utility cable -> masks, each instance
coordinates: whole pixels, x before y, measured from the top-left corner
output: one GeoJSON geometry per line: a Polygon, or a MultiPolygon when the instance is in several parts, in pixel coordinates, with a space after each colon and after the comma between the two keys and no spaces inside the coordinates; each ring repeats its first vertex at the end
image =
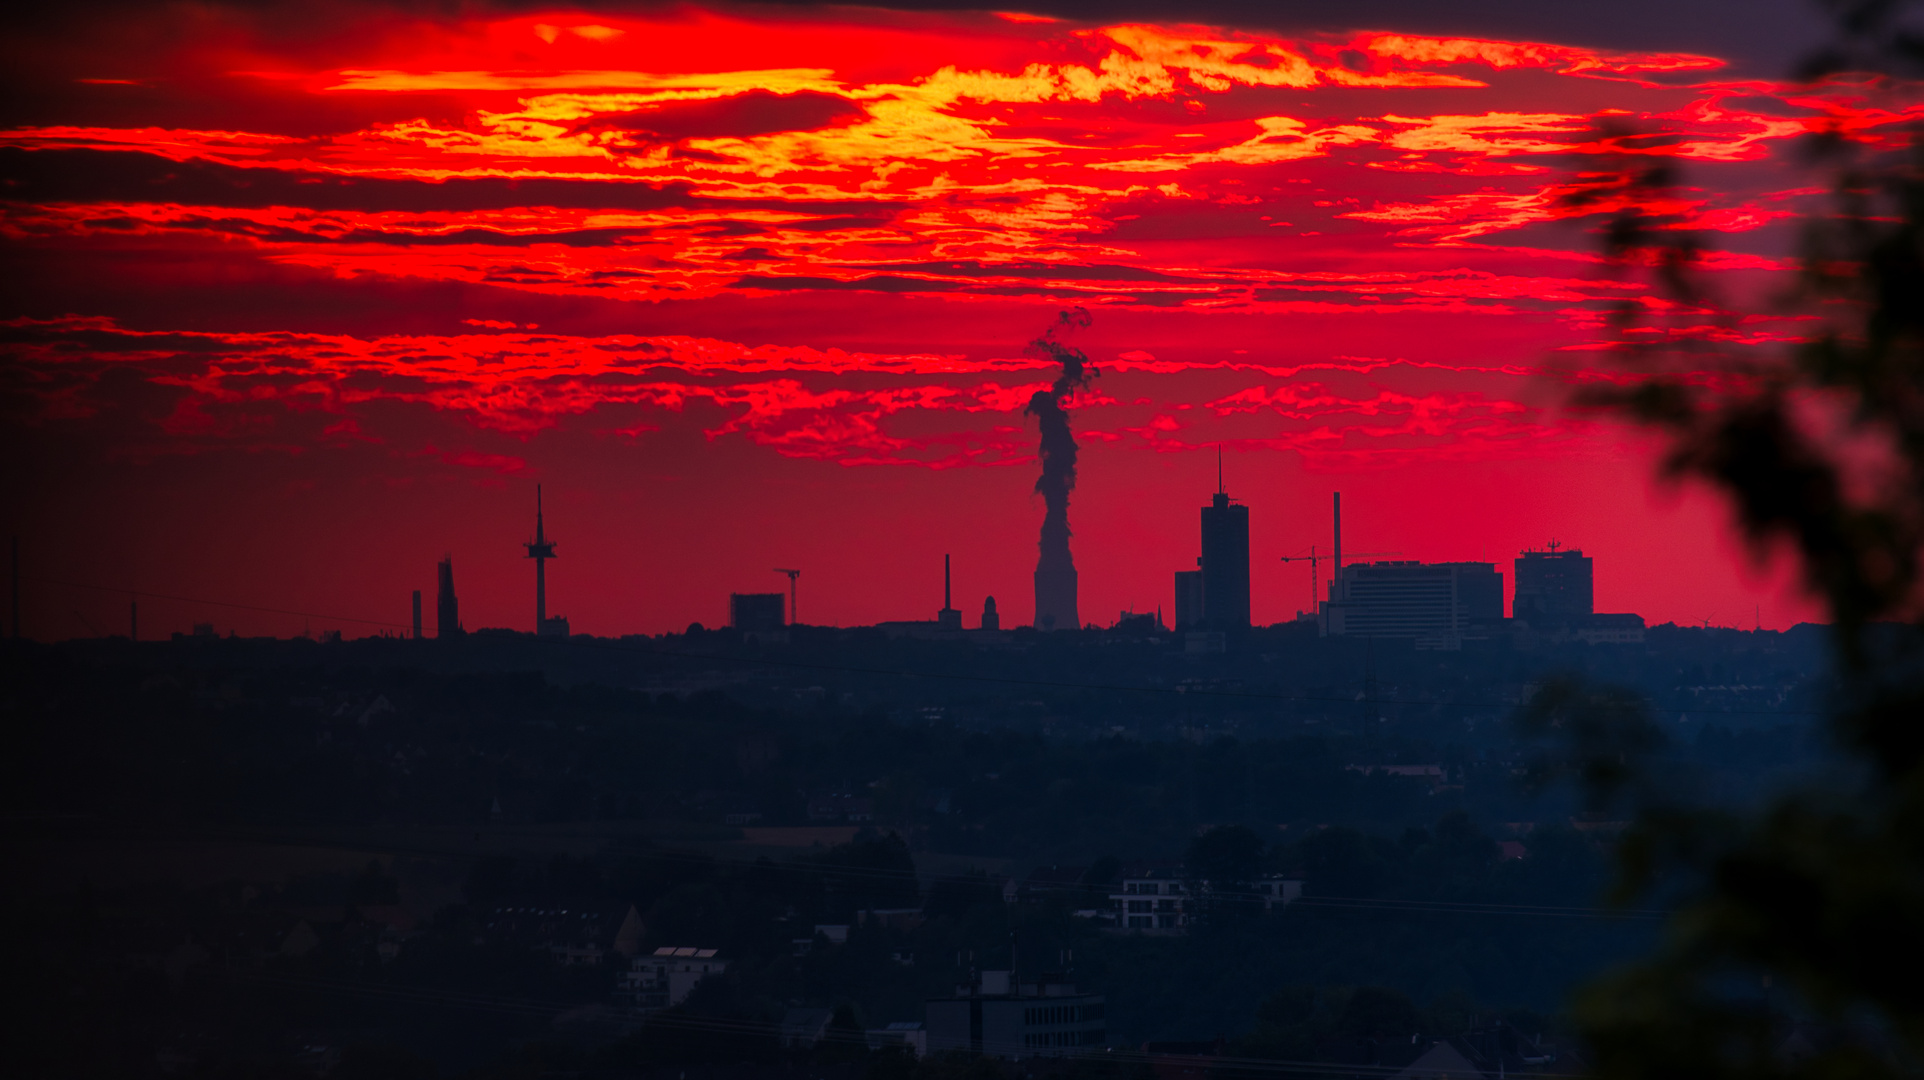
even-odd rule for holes
{"type": "MultiPolygon", "coordinates": [[[[474,993],[276,974],[242,975],[239,981],[286,989],[366,996],[417,1004],[535,1016],[553,1016],[595,1006],[599,1003],[544,1002],[474,993]]],[[[1114,1048],[1059,1048],[1045,1057],[1151,1064],[1179,1059],[1216,1069],[1250,1072],[1348,1076],[1389,1077],[1403,1073],[1403,1068],[1388,1066],[1242,1057],[1208,1054],[1156,1054],[1141,1050],[1114,1048]]],[[[779,1041],[783,1032],[779,1022],[736,1017],[708,1016],[665,1010],[622,1015],[639,1029],[662,1028],[731,1036],[759,1036],[779,1041]]],[[[824,1029],[815,1042],[868,1046],[868,1033],[824,1029]]],[[[1506,1075],[1526,1080],[1560,1074],[1514,1071],[1506,1075]]]]}

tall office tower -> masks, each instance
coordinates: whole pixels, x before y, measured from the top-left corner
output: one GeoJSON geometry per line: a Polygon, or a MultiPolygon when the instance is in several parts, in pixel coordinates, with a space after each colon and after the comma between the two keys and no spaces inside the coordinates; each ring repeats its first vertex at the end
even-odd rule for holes
{"type": "Polygon", "coordinates": [[[458,614],[458,603],[455,592],[451,554],[438,563],[437,620],[437,638],[458,637],[464,633],[458,614]]]}
{"type": "Polygon", "coordinates": [[[1203,616],[1203,595],[1202,570],[1176,571],[1174,577],[1175,581],[1174,628],[1193,629],[1201,623],[1203,616]]]}
{"type": "Polygon", "coordinates": [[[1000,624],[995,598],[991,596],[986,598],[981,620],[981,630],[999,630],[1000,624]]]}
{"type": "Polygon", "coordinates": [[[1594,614],[1594,591],[1593,560],[1578,549],[1564,550],[1553,540],[1546,551],[1527,550],[1514,562],[1515,580],[1513,615],[1518,618],[1558,619],[1586,616],[1594,614]]]}
{"type": "Polygon", "coordinates": [[[552,626],[546,612],[545,561],[555,557],[554,543],[545,539],[544,525],[541,501],[541,488],[537,484],[537,522],[535,540],[524,543],[528,558],[535,560],[536,569],[535,580],[535,631],[538,636],[566,635],[565,620],[555,620],[552,626]]]}
{"type": "Polygon", "coordinates": [[[423,637],[423,623],[422,594],[420,590],[412,590],[412,638],[418,640],[423,637]]]}
{"type": "Polygon", "coordinates": [[[1219,490],[1210,505],[1201,509],[1202,556],[1200,561],[1202,593],[1202,621],[1213,630],[1235,630],[1249,627],[1251,620],[1248,507],[1231,503],[1231,497],[1219,490]]]}
{"type": "Polygon", "coordinates": [[[962,630],[962,613],[952,605],[950,555],[944,554],[944,606],[938,613],[938,628],[944,630],[962,630]]]}
{"type": "Polygon", "coordinates": [[[779,593],[730,594],[730,625],[736,629],[762,632],[780,630],[785,624],[784,619],[785,595],[779,593]]]}

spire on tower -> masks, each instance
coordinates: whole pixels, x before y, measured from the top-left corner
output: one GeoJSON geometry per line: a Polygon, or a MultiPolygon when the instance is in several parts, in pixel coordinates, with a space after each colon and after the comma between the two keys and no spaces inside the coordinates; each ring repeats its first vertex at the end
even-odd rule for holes
{"type": "Polygon", "coordinates": [[[535,540],[524,543],[528,557],[536,561],[536,612],[535,629],[538,636],[558,635],[567,636],[566,620],[558,617],[550,621],[546,612],[545,561],[555,557],[554,543],[545,539],[541,487],[537,484],[537,523],[535,540]]]}

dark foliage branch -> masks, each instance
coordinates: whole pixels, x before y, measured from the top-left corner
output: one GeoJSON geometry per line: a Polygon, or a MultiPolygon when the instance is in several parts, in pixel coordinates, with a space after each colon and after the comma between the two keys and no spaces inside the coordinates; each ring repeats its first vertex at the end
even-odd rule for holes
{"type": "MultiPolygon", "coordinates": [[[[1668,895],[1677,905],[1664,946],[1641,963],[1591,985],[1577,1008],[1601,1076],[1864,1077],[1915,1075],[1924,1061],[1924,991],[1906,958],[1924,954],[1924,680],[1918,621],[1924,596],[1924,159],[1916,148],[1867,147],[1836,132],[1812,139],[1810,163],[1832,176],[1828,209],[1805,220],[1798,281],[1776,306],[1816,327],[1794,348],[1767,350],[1746,342],[1746,305],[1722,298],[1699,273],[1700,246],[1683,228],[1679,179],[1668,165],[1585,172],[1571,202],[1612,216],[1603,240],[1617,266],[1648,281],[1652,300],[1620,309],[1615,365],[1580,375],[1578,402],[1647,424],[1667,436],[1666,475],[1705,481],[1727,497],[1738,521],[1760,553],[1790,551],[1834,624],[1841,676],[1830,732],[1849,763],[1848,779],[1810,784],[1749,813],[1707,812],[1649,782],[1638,761],[1644,735],[1620,710],[1603,717],[1571,687],[1527,710],[1526,724],[1565,723],[1579,779],[1599,798],[1628,793],[1642,810],[1621,845],[1619,900],[1668,895]]],[[[1804,77],[1835,81],[1868,98],[1914,94],[1924,55],[1910,5],[1889,0],[1838,0],[1838,42],[1811,60],[1804,77]]]]}

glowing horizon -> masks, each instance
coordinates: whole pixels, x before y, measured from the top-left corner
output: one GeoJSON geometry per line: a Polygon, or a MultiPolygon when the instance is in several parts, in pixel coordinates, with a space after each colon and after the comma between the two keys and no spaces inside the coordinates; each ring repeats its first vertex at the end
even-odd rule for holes
{"type": "MultiPolygon", "coordinates": [[[[4,318],[18,447],[46,467],[11,493],[48,575],[191,595],[384,612],[429,577],[427,553],[456,552],[472,622],[520,626],[525,568],[509,562],[540,477],[559,550],[549,605],[587,632],[659,631],[718,619],[728,591],[775,591],[767,566],[804,566],[811,622],[923,617],[926,566],[953,550],[969,596],[996,594],[1008,626],[1028,621],[1037,432],[1021,410],[1051,374],[1023,349],[1064,307],[1086,307],[1095,321],[1076,341],[1103,374],[1071,400],[1083,478],[1070,516],[1087,620],[1168,605],[1169,574],[1193,560],[1202,448],[1224,447],[1255,515],[1256,617],[1276,622],[1304,605],[1308,582],[1275,557],[1327,542],[1327,491],[1356,491],[1358,544],[1424,559],[1491,557],[1557,536],[1598,558],[1600,606],[1669,621],[1748,614],[1782,627],[1811,612],[1776,576],[1746,570],[1716,508],[1698,494],[1653,503],[1644,437],[1561,408],[1562,389],[1615,346],[1606,317],[1617,304],[1664,305],[1601,263],[1591,229],[1623,200],[1596,163],[1671,159],[1688,171],[1671,213],[1711,242],[1702,265],[1729,292],[1764,297],[1792,268],[1795,221],[1824,195],[1793,151],[1813,131],[1894,147],[1924,111],[1870,80],[1809,85],[1732,77],[1716,56],[1370,31],[1289,36],[1171,23],[1086,24],[1010,14],[684,8],[641,14],[563,12],[441,20],[377,12],[325,39],[290,41],[227,11],[188,28],[177,12],[141,15],[156,45],[48,58],[46,121],[0,130],[5,234],[24,284],[4,318]],[[368,551],[369,522],[385,517],[400,540],[368,551]]],[[[1674,323],[1665,332],[1769,349],[1797,340],[1796,319],[1756,317],[1739,330],[1674,323]]],[[[46,637],[81,631],[50,598],[32,616],[46,637]]]]}

